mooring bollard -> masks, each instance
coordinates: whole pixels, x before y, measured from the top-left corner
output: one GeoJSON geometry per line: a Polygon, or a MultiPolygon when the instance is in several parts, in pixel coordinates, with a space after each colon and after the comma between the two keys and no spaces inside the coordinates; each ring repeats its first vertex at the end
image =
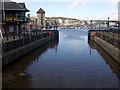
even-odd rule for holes
{"type": "Polygon", "coordinates": [[[97,35],[97,32],[93,32],[94,35],[97,35]]]}

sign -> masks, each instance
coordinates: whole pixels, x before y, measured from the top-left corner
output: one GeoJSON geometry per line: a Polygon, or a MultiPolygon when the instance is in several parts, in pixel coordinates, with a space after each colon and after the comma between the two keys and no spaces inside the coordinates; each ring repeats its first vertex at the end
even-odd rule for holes
{"type": "Polygon", "coordinates": [[[6,22],[17,22],[17,17],[6,17],[6,22]]]}

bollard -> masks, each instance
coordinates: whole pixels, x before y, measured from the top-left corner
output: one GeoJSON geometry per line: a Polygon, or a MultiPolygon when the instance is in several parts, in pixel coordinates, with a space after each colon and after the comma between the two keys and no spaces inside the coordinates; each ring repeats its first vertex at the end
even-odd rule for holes
{"type": "Polygon", "coordinates": [[[49,35],[53,33],[52,32],[48,32],[49,35]]]}
{"type": "Polygon", "coordinates": [[[94,35],[98,34],[96,33],[98,32],[93,32],[94,35]]]}

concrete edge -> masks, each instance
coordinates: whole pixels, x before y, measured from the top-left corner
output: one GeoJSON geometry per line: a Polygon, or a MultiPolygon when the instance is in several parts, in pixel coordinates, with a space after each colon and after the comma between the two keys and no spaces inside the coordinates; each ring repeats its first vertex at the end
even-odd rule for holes
{"type": "Polygon", "coordinates": [[[103,40],[98,37],[95,36],[94,39],[94,41],[98,44],[108,53],[110,53],[108,54],[114,58],[114,59],[120,63],[120,49],[117,48],[103,40]]]}
{"type": "Polygon", "coordinates": [[[12,62],[17,60],[19,58],[29,53],[43,45],[48,42],[52,40],[56,39],[56,34],[57,34],[59,33],[55,33],[55,32],[49,36],[42,39],[38,40],[26,45],[23,47],[18,48],[14,50],[8,52],[4,54],[3,55],[2,60],[3,58],[2,63],[3,68],[5,66],[6,66],[12,62]]]}

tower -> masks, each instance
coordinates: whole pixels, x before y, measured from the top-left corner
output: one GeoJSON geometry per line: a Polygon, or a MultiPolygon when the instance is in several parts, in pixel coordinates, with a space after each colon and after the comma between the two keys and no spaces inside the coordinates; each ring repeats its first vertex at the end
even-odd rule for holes
{"type": "Polygon", "coordinates": [[[46,26],[45,21],[45,11],[41,8],[36,12],[37,14],[37,27],[43,29],[45,29],[46,26]]]}

